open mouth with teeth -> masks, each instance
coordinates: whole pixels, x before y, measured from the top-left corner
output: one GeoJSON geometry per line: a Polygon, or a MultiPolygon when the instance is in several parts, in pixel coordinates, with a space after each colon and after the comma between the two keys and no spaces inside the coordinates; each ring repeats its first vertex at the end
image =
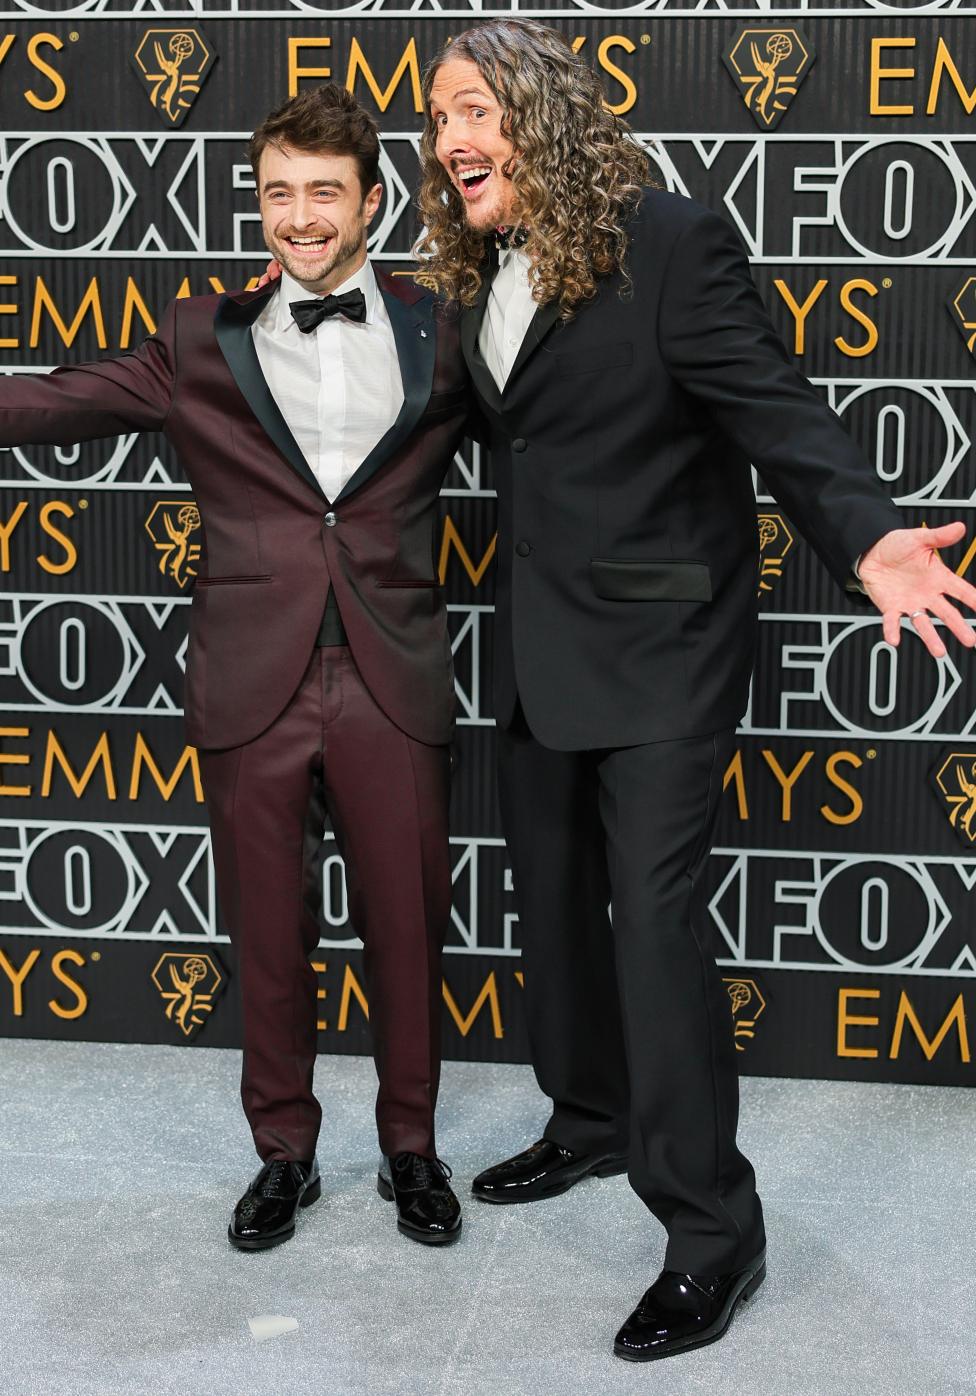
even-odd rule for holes
{"type": "Polygon", "coordinates": [[[483,187],[492,172],[492,167],[488,165],[477,165],[468,167],[458,170],[458,179],[463,193],[466,198],[470,198],[483,187]]]}
{"type": "Polygon", "coordinates": [[[300,255],[309,256],[315,256],[320,255],[326,251],[332,242],[332,237],[324,235],[315,235],[301,236],[293,235],[283,239],[289,247],[300,255]]]}

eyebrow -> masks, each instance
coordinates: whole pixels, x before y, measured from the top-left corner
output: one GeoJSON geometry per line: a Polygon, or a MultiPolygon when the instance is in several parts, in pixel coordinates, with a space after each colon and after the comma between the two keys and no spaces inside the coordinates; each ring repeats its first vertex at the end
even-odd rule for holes
{"type": "MultiPolygon", "coordinates": [[[[327,187],[341,191],[345,189],[345,184],[341,180],[333,178],[323,178],[305,182],[304,189],[311,189],[327,187]]],[[[276,189],[292,190],[295,186],[285,180],[280,179],[265,182],[262,188],[264,192],[276,189]]]]}

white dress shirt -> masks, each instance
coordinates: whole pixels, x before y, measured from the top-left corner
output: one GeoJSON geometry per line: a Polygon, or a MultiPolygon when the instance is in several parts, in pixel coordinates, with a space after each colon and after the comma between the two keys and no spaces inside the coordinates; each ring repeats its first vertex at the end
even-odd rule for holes
{"type": "Polygon", "coordinates": [[[493,280],[479,334],[478,347],[500,391],[504,389],[529,326],[538,308],[533,298],[529,277],[531,261],[520,249],[510,248],[499,253],[499,268],[493,280]]]}
{"type": "Polygon", "coordinates": [[[280,411],[328,499],[332,501],[397,418],[405,398],[392,328],[372,267],[368,262],[333,292],[338,295],[359,288],[365,296],[366,322],[356,323],[339,314],[324,320],[313,332],[302,334],[289,309],[293,301],[314,299],[314,295],[283,271],[278,289],[251,327],[259,363],[280,411]]]}

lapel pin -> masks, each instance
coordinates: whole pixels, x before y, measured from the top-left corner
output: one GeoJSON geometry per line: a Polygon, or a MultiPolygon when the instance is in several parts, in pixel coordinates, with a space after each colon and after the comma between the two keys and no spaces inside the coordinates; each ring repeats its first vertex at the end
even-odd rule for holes
{"type": "Polygon", "coordinates": [[[427,333],[425,329],[421,329],[420,334],[421,338],[427,338],[427,333]]]}

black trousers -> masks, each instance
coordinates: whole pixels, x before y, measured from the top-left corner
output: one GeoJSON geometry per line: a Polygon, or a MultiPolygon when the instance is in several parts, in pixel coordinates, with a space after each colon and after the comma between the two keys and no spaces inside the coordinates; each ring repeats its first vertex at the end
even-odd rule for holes
{"type": "Polygon", "coordinates": [[[711,842],[724,772],[733,752],[733,732],[628,748],[566,753],[545,748],[534,739],[519,709],[511,729],[498,732],[501,805],[522,932],[526,1004],[533,1065],[541,1088],[554,1102],[546,1137],[575,1151],[628,1151],[630,1183],[668,1232],[665,1268],[701,1275],[725,1274],[748,1262],[764,1244],[763,1218],[752,1167],[737,1147],[738,1083],[730,1002],[706,939],[701,875],[711,842]]]}

